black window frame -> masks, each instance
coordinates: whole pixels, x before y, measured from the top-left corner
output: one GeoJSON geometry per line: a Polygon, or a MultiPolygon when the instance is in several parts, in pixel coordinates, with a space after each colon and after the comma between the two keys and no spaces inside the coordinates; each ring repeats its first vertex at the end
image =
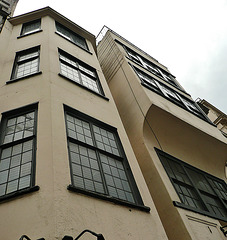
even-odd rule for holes
{"type": "Polygon", "coordinates": [[[61,49],[58,49],[59,57],[60,68],[60,72],[59,75],[69,80],[79,86],[91,92],[108,100],[105,96],[104,92],[97,73],[96,69],[83,62],[70,54],[66,52],[61,49]],[[74,71],[76,71],[78,76],[78,81],[74,80],[76,79],[71,78],[62,72],[62,64],[69,67],[70,68],[74,71]],[[85,82],[84,84],[83,76],[91,80],[91,82],[95,82],[96,83],[97,91],[94,90],[90,87],[86,86],[85,82]],[[67,61],[61,58],[61,56],[62,56],[68,59],[70,61],[67,61]]]}
{"type": "Polygon", "coordinates": [[[149,75],[140,69],[131,64],[128,64],[132,67],[136,74],[139,78],[141,82],[141,85],[147,88],[152,91],[153,91],[172,102],[182,108],[203,120],[214,126],[215,126],[212,122],[200,108],[197,103],[187,98],[178,92],[164,84],[164,83],[149,75]],[[140,76],[144,75],[144,77],[140,76]]]}
{"type": "Polygon", "coordinates": [[[153,74],[157,77],[163,80],[169,84],[175,87],[181,91],[187,94],[183,88],[176,82],[175,78],[172,74],[161,68],[154,63],[147,59],[142,56],[127,46],[116,40],[118,43],[122,45],[126,52],[128,56],[128,59],[142,67],[148,71],[153,74]]]}
{"type": "Polygon", "coordinates": [[[73,31],[66,27],[60,23],[56,21],[55,24],[56,28],[56,32],[54,32],[66,39],[80,48],[88,52],[89,53],[90,53],[87,43],[86,39],[73,31]],[[67,35],[63,33],[60,31],[59,31],[58,27],[62,28],[63,30],[67,32],[67,35]],[[79,40],[83,42],[85,43],[83,44],[79,44],[79,40]],[[78,39],[78,41],[75,40],[78,39]]]}
{"type": "Polygon", "coordinates": [[[20,34],[19,38],[25,36],[31,35],[32,34],[37,33],[42,31],[41,28],[41,18],[38,19],[24,23],[23,23],[20,34]],[[37,23],[39,24],[38,28],[28,31],[25,31],[26,27],[30,26],[30,25],[34,24],[37,23]]]}
{"type": "Polygon", "coordinates": [[[227,185],[225,181],[210,174],[187,163],[171,155],[164,152],[159,149],[155,148],[155,150],[175,190],[178,195],[181,202],[173,201],[174,206],[189,210],[195,212],[217,219],[227,222],[227,185]],[[220,209],[221,207],[223,211],[220,215],[214,211],[221,211],[216,209],[212,209],[209,200],[216,203],[220,209]],[[221,188],[225,190],[223,193],[218,189],[217,185],[221,188]],[[172,169],[178,169],[178,176],[174,174],[177,174],[172,169]],[[200,177],[200,182],[197,178],[200,177]],[[202,177],[204,181],[201,181],[202,177]],[[184,197],[186,200],[185,202],[184,197]]]}
{"type": "MultiPolygon", "coordinates": [[[[13,68],[10,80],[10,81],[6,82],[9,83],[16,81],[33,76],[39,74],[41,74],[40,67],[40,45],[31,48],[16,52],[15,60],[14,61],[13,68]],[[18,76],[18,67],[27,63],[31,63],[29,64],[32,65],[32,61],[36,60],[37,58],[37,70],[28,74],[23,74],[22,76],[18,76]],[[37,53],[36,55],[29,57],[23,60],[20,60],[20,58],[29,54],[33,54],[31,53],[37,53]]],[[[30,69],[32,68],[31,66],[30,69]]]]}
{"type": "MultiPolygon", "coordinates": [[[[33,192],[39,190],[39,186],[35,185],[36,167],[36,156],[37,134],[37,128],[38,102],[33,104],[29,105],[2,113],[2,117],[0,125],[0,170],[0,174],[4,172],[4,171],[8,171],[7,181],[1,182],[0,186],[6,184],[5,192],[6,193],[0,196],[0,202],[28,193],[33,192]],[[22,118],[26,115],[25,119],[30,113],[34,113],[34,117],[32,120],[34,121],[32,134],[28,136],[25,136],[21,138],[4,143],[4,139],[8,120],[19,119],[18,117],[22,117],[22,118]],[[21,190],[19,185],[22,178],[30,175],[30,182],[29,186],[22,187],[21,190]],[[17,185],[17,189],[8,193],[7,192],[8,183],[18,181],[17,185]],[[15,168],[19,168],[18,177],[12,178],[14,179],[9,179],[10,175],[10,171],[15,168]],[[3,151],[11,148],[11,154],[7,157],[2,157],[3,151]],[[18,160],[21,162],[13,165],[13,157],[16,157],[19,156],[21,160],[18,160]],[[30,172],[27,172],[26,176],[26,168],[24,168],[25,173],[23,173],[23,168],[26,164],[29,165],[30,163],[30,172]],[[1,164],[2,162],[8,159],[10,157],[8,168],[1,164]],[[21,152],[13,153],[14,149],[16,149],[16,146],[21,146],[21,152]],[[29,144],[26,146],[28,147],[30,143],[30,148],[25,151],[25,144],[29,144]],[[32,151],[30,158],[27,154],[32,151]],[[28,159],[24,160],[26,155],[27,155],[28,159]],[[30,159],[28,162],[29,157],[30,159]],[[22,175],[25,174],[25,176],[22,175]]],[[[25,120],[24,127],[29,122],[25,120]]],[[[16,132],[16,127],[14,130],[14,139],[16,132]]],[[[24,128],[23,136],[25,133],[26,129],[24,128]]],[[[15,123],[15,127],[18,126],[20,125],[15,123]]]]}
{"type": "MultiPolygon", "coordinates": [[[[104,123],[68,106],[64,105],[66,130],[68,144],[69,160],[70,167],[71,183],[68,187],[68,190],[81,193],[98,198],[109,201],[114,202],[118,204],[128,206],[133,208],[137,208],[144,211],[149,212],[151,208],[144,206],[144,205],[132,173],[121,143],[120,139],[117,132],[117,129],[109,125],[104,123]],[[100,180],[103,185],[103,191],[105,192],[98,191],[94,187],[94,190],[87,189],[85,185],[82,187],[75,186],[73,178],[75,177],[75,173],[73,173],[73,168],[72,166],[73,162],[71,158],[70,148],[70,144],[85,148],[89,151],[90,150],[95,152],[96,159],[99,167],[97,171],[99,171],[102,180],[100,180]],[[114,159],[115,160],[121,162],[122,166],[124,166],[124,172],[127,177],[127,181],[130,186],[130,190],[134,200],[134,202],[132,202],[115,197],[108,193],[108,189],[106,180],[104,175],[103,164],[101,160],[101,155],[105,155],[105,157],[114,159]],[[91,136],[93,144],[90,144],[79,140],[69,136],[69,129],[67,125],[67,116],[73,117],[80,121],[88,123],[91,131],[91,136]],[[96,143],[97,142],[93,126],[101,128],[113,134],[119,151],[119,155],[117,155],[99,148],[96,143]]],[[[84,182],[86,177],[82,176],[84,182]]],[[[83,165],[81,162],[81,168],[83,165]]]]}

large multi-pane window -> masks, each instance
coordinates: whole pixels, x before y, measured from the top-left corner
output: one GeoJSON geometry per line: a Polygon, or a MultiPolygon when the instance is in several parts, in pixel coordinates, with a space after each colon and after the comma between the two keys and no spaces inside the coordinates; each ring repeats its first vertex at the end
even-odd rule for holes
{"type": "Polygon", "coordinates": [[[39,19],[34,21],[28,22],[23,24],[21,32],[21,35],[25,35],[37,32],[38,31],[41,29],[41,19],[39,19]]]}
{"type": "Polygon", "coordinates": [[[32,110],[30,106],[25,108],[15,111],[3,114],[1,125],[1,131],[0,154],[0,197],[34,186],[34,163],[35,149],[36,127],[36,119],[37,111],[36,106],[32,106],[32,110]]]}
{"type": "Polygon", "coordinates": [[[39,72],[39,63],[40,51],[40,47],[33,47],[35,48],[28,49],[17,53],[16,56],[14,63],[13,71],[12,73],[11,80],[17,79],[32,75],[39,72]]]}
{"type": "Polygon", "coordinates": [[[103,95],[103,92],[99,83],[99,82],[96,71],[93,68],[82,62],[70,55],[60,50],[59,53],[60,66],[61,74],[73,81],[93,91],[103,95]]]}
{"type": "Polygon", "coordinates": [[[188,99],[187,99],[182,95],[175,91],[171,88],[165,85],[161,82],[140,70],[134,67],[133,68],[137,74],[141,81],[142,85],[148,88],[153,91],[154,91],[175,103],[176,104],[196,115],[203,119],[208,121],[208,120],[198,107],[196,105],[194,102],[188,99]]]}
{"type": "Polygon", "coordinates": [[[142,204],[142,201],[137,190],[119,139],[115,128],[109,126],[77,111],[71,111],[67,110],[65,115],[66,119],[66,124],[68,139],[69,156],[70,160],[72,185],[76,188],[106,196],[112,198],[121,200],[135,204],[142,204]]]}
{"type": "Polygon", "coordinates": [[[176,87],[180,88],[182,90],[180,86],[177,84],[173,76],[168,72],[162,69],[147,59],[143,57],[129,48],[125,46],[124,46],[130,59],[134,62],[135,62],[145,68],[149,71],[156,76],[169,83],[175,86],[176,87]]]}
{"type": "Polygon", "coordinates": [[[57,22],[56,23],[56,30],[57,30],[56,32],[70,41],[74,43],[78,46],[86,50],[88,50],[88,47],[86,43],[86,40],[81,36],[72,31],[61,24],[57,22]]]}
{"type": "Polygon", "coordinates": [[[178,194],[181,201],[182,206],[189,207],[193,209],[197,209],[201,213],[210,215],[217,218],[227,220],[227,188],[226,183],[222,180],[215,177],[177,159],[161,151],[156,150],[161,161],[175,189],[178,194]]]}

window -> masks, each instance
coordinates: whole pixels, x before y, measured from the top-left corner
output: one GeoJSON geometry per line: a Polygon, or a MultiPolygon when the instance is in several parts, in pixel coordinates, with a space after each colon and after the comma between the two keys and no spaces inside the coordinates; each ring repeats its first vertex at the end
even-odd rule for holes
{"type": "Polygon", "coordinates": [[[11,79],[12,80],[21,78],[35,74],[39,72],[39,63],[40,51],[40,47],[35,47],[33,48],[19,52],[16,55],[13,71],[11,79]]]}
{"type": "Polygon", "coordinates": [[[36,124],[36,119],[37,111],[33,105],[32,110],[30,106],[25,108],[15,111],[8,113],[3,114],[1,125],[0,160],[0,197],[34,186],[34,172],[35,158],[34,160],[35,152],[36,124]]]}
{"type": "Polygon", "coordinates": [[[40,30],[41,26],[41,19],[37,19],[39,20],[31,21],[33,22],[24,23],[22,27],[21,34],[21,35],[25,35],[29,34],[34,33],[40,30]]]}
{"type": "Polygon", "coordinates": [[[174,79],[174,77],[169,73],[159,67],[145,58],[141,56],[129,48],[125,46],[124,47],[129,57],[132,61],[140,65],[156,76],[169,83],[182,90],[180,86],[178,85],[174,79]]]}
{"type": "Polygon", "coordinates": [[[134,204],[142,204],[142,201],[140,197],[134,181],[115,128],[111,127],[88,116],[74,110],[72,111],[66,107],[66,124],[68,139],[69,156],[70,160],[72,185],[76,188],[81,189],[88,192],[92,192],[106,197],[125,201],[134,204]]]}
{"type": "Polygon", "coordinates": [[[140,70],[134,67],[133,68],[137,74],[141,81],[141,84],[146,87],[171,101],[181,107],[206,121],[210,121],[200,110],[192,100],[187,99],[182,95],[175,91],[171,88],[165,85],[161,82],[140,70]]]}
{"type": "Polygon", "coordinates": [[[215,177],[198,169],[175,158],[161,151],[156,149],[157,153],[177,193],[181,201],[182,206],[197,210],[201,213],[223,220],[227,221],[227,192],[226,183],[222,180],[215,177]]]}
{"type": "Polygon", "coordinates": [[[60,50],[59,52],[59,56],[61,73],[62,75],[75,82],[95,92],[103,95],[103,92],[99,83],[97,75],[95,69],[89,66],[75,58],[68,54],[60,50]]]}
{"type": "Polygon", "coordinates": [[[64,37],[78,46],[86,50],[88,50],[87,43],[86,45],[86,40],[82,37],[74,32],[70,30],[64,26],[57,22],[56,23],[56,27],[57,33],[64,37]]]}

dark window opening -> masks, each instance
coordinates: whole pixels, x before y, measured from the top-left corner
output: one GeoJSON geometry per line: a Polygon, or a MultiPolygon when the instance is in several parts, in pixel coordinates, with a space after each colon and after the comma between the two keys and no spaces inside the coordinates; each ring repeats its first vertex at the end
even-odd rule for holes
{"type": "Polygon", "coordinates": [[[222,180],[215,177],[175,158],[157,149],[155,149],[176,191],[180,199],[182,204],[196,210],[200,213],[213,217],[223,220],[227,221],[227,210],[226,206],[227,200],[227,192],[226,183],[222,180]]]}

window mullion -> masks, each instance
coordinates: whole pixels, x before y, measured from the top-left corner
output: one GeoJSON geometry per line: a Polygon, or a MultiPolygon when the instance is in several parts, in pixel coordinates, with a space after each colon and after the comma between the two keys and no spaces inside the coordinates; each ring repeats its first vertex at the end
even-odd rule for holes
{"type": "Polygon", "coordinates": [[[104,191],[108,196],[109,194],[109,193],[106,182],[105,177],[102,166],[100,156],[100,151],[99,151],[97,146],[95,137],[93,128],[93,124],[90,122],[89,121],[90,131],[91,129],[91,134],[93,141],[94,147],[96,148],[95,153],[96,151],[97,160],[100,172],[100,174],[101,176],[104,189],[104,191]]]}
{"type": "Polygon", "coordinates": [[[99,167],[100,173],[102,180],[103,185],[105,193],[108,195],[109,195],[109,193],[106,182],[104,173],[100,157],[100,154],[98,150],[96,150],[96,153],[99,167]]]}
{"type": "MultiPolygon", "coordinates": [[[[18,65],[21,64],[23,64],[27,62],[33,61],[33,60],[38,58],[39,56],[39,52],[37,56],[32,56],[34,57],[27,58],[23,60],[19,60],[17,61],[18,65]]],[[[19,55],[19,57],[20,57],[20,56],[19,55]]]]}

